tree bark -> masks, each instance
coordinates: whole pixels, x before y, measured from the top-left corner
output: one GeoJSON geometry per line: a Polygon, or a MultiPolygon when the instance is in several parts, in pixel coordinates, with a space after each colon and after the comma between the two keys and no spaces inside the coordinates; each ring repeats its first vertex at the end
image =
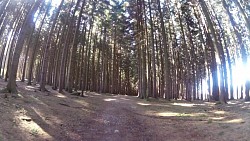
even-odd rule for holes
{"type": "Polygon", "coordinates": [[[77,46],[79,42],[79,30],[82,16],[84,5],[85,7],[85,0],[82,3],[80,13],[78,18],[77,25],[74,35],[73,41],[73,45],[72,50],[70,56],[69,71],[68,70],[69,74],[67,75],[69,75],[68,80],[68,92],[72,93],[72,88],[75,78],[76,61],[76,56],[77,46]]]}
{"type": "Polygon", "coordinates": [[[50,19],[54,21],[53,22],[50,29],[49,35],[47,40],[44,54],[41,74],[40,89],[42,92],[46,91],[45,85],[46,83],[46,78],[48,66],[49,55],[49,51],[51,46],[52,37],[54,33],[56,22],[57,24],[57,19],[58,17],[64,2],[64,0],[61,0],[61,2],[57,10],[56,11],[55,17],[52,19],[50,19]]]}
{"type": "Polygon", "coordinates": [[[31,28],[36,25],[33,23],[33,19],[34,15],[37,10],[39,6],[43,1],[44,0],[39,0],[35,2],[32,8],[29,12],[25,21],[24,20],[24,25],[21,30],[19,36],[14,53],[12,60],[10,72],[9,79],[6,90],[11,93],[17,93],[16,84],[16,78],[18,66],[20,55],[22,51],[22,50],[26,35],[28,34],[30,29],[33,29],[31,28]]]}
{"type": "Polygon", "coordinates": [[[160,13],[160,25],[162,32],[162,40],[164,51],[164,80],[165,84],[164,89],[165,96],[164,98],[168,100],[170,99],[170,83],[171,85],[170,78],[170,73],[169,56],[169,51],[167,43],[167,38],[165,28],[163,17],[162,11],[161,8],[160,0],[157,0],[159,15],[160,13]]]}

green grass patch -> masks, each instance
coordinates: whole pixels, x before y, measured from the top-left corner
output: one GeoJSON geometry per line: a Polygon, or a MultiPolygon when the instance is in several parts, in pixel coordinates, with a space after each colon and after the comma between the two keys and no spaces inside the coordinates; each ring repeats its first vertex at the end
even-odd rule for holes
{"type": "Polygon", "coordinates": [[[192,115],[185,113],[180,113],[176,116],[183,117],[190,117],[192,115]]]}
{"type": "Polygon", "coordinates": [[[213,122],[212,119],[210,119],[206,122],[209,124],[211,124],[213,122]]]}
{"type": "Polygon", "coordinates": [[[30,134],[34,136],[37,136],[38,134],[38,130],[36,129],[31,129],[30,134]]]}
{"type": "Polygon", "coordinates": [[[214,104],[217,105],[223,104],[219,101],[218,101],[214,104]]]}

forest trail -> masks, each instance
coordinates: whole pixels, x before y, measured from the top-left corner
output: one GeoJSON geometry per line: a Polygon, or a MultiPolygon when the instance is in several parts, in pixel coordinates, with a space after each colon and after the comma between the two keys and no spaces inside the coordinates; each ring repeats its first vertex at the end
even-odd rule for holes
{"type": "MultiPolygon", "coordinates": [[[[194,103],[183,101],[166,101],[162,99],[149,99],[149,101],[142,100],[131,96],[105,94],[101,94],[90,92],[85,93],[86,97],[71,95],[67,93],[61,94],[53,90],[49,87],[50,92],[44,93],[35,90],[36,88],[28,86],[24,83],[18,82],[19,97],[14,98],[9,95],[6,99],[3,93],[0,96],[0,127],[0,141],[82,141],[174,141],[232,141],[247,141],[250,137],[250,103],[239,101],[231,101],[226,105],[216,105],[212,103],[196,101],[194,103]]],[[[1,80],[0,88],[7,84],[1,80]]]]}
{"type": "MultiPolygon", "coordinates": [[[[151,140],[154,135],[156,135],[156,134],[153,129],[153,127],[149,127],[147,124],[143,123],[143,121],[141,117],[136,114],[134,114],[138,112],[137,108],[134,104],[134,100],[133,102],[132,99],[128,98],[125,96],[110,96],[104,95],[106,96],[100,96],[96,97],[99,106],[97,111],[98,111],[95,117],[94,117],[97,122],[91,126],[95,127],[93,128],[99,127],[95,135],[94,140],[105,140],[109,141],[126,140],[151,140]],[[104,101],[106,102],[101,102],[104,101]],[[101,127],[100,125],[101,122],[101,127]]],[[[88,133],[91,134],[93,133],[88,133]]]]}

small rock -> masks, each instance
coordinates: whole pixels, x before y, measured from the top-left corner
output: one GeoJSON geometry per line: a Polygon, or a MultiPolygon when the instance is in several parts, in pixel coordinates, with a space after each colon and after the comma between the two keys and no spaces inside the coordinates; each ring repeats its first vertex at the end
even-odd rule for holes
{"type": "Polygon", "coordinates": [[[115,130],[114,133],[119,133],[119,130],[115,130]]]}
{"type": "Polygon", "coordinates": [[[19,109],[21,107],[19,106],[21,105],[17,104],[16,103],[15,108],[19,109]]]}
{"type": "Polygon", "coordinates": [[[109,124],[109,121],[105,120],[104,119],[104,124],[109,124]]]}

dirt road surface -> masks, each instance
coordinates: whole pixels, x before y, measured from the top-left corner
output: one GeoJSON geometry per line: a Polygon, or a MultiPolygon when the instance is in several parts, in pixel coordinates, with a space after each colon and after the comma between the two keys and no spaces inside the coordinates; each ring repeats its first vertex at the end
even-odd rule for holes
{"type": "MultiPolygon", "coordinates": [[[[149,99],[149,101],[141,100],[136,97],[120,95],[102,94],[91,92],[85,92],[86,97],[77,96],[66,93],[62,94],[48,87],[50,92],[43,93],[39,91],[33,86],[27,86],[19,81],[18,86],[19,93],[17,97],[13,97],[9,94],[0,94],[0,141],[202,141],[248,141],[250,138],[250,103],[238,100],[231,101],[226,105],[217,105],[214,103],[196,101],[191,103],[186,101],[166,101],[162,99],[149,99]]],[[[0,85],[1,89],[7,84],[1,80],[0,85]]]]}

